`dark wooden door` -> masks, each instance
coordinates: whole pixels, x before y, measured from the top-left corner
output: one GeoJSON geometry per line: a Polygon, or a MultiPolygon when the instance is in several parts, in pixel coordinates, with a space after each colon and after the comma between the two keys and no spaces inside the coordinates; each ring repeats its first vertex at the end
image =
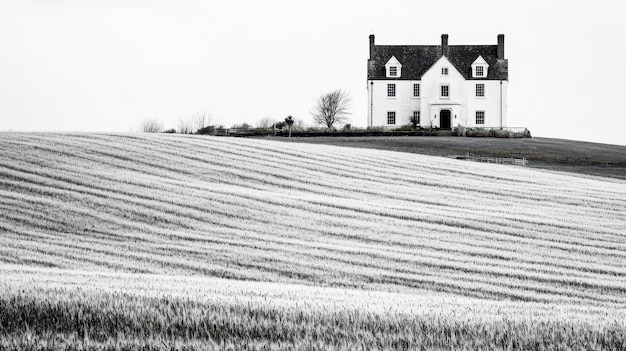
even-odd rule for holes
{"type": "Polygon", "coordinates": [[[450,129],[451,127],[451,111],[449,110],[441,110],[440,113],[440,128],[445,129],[450,129]]]}

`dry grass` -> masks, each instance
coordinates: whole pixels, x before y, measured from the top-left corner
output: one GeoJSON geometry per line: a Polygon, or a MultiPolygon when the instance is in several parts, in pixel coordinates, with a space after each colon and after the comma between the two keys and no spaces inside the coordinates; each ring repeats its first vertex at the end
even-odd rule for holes
{"type": "Polygon", "coordinates": [[[560,306],[519,302],[499,302],[421,294],[404,294],[307,287],[295,285],[239,282],[212,278],[179,278],[168,276],[112,274],[102,275],[54,270],[29,271],[29,279],[24,278],[25,271],[7,266],[3,272],[9,280],[0,284],[0,326],[5,334],[0,340],[0,349],[68,350],[77,349],[103,349],[274,350],[307,349],[311,350],[412,349],[440,350],[449,349],[480,350],[563,350],[572,349],[619,350],[626,347],[626,310],[614,310],[576,306],[560,306]],[[68,281],[68,274],[75,286],[64,286],[68,281]]]}

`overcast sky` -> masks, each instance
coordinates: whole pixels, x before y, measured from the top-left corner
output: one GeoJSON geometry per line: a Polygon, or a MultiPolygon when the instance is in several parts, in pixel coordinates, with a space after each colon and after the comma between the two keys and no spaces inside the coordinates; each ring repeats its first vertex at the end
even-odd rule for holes
{"type": "Polygon", "coordinates": [[[319,0],[307,2],[266,0],[251,1],[53,0],[0,0],[0,131],[136,131],[142,119],[157,117],[168,127],[176,127],[178,120],[208,110],[217,122],[227,126],[243,122],[253,124],[265,116],[283,120],[288,114],[311,123],[309,112],[319,94],[341,88],[353,95],[352,125],[365,126],[367,110],[366,73],[369,34],[376,34],[376,44],[439,45],[442,32],[449,34],[449,45],[478,44],[496,45],[498,33],[505,34],[505,57],[509,59],[509,126],[527,126],[535,136],[565,138],[626,145],[626,115],[623,104],[626,94],[626,58],[624,7],[620,1],[463,1],[359,1],[319,0]]]}

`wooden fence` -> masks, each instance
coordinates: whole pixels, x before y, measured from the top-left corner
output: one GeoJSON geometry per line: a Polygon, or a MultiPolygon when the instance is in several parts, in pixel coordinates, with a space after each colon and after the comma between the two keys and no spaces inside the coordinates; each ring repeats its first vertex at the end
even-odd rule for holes
{"type": "Polygon", "coordinates": [[[449,155],[449,157],[454,159],[471,161],[488,163],[503,164],[520,166],[524,166],[524,167],[528,166],[528,160],[525,158],[519,158],[509,157],[505,158],[476,156],[469,154],[467,154],[462,156],[458,155],[449,155]]]}
{"type": "Polygon", "coordinates": [[[207,134],[218,136],[250,136],[271,135],[276,135],[276,133],[273,129],[253,128],[216,128],[207,134]]]}

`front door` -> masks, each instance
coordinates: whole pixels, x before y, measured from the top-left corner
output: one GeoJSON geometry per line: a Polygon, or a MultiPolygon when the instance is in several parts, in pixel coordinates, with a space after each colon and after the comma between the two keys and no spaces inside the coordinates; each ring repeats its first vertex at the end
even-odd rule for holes
{"type": "Polygon", "coordinates": [[[451,111],[449,110],[441,110],[440,113],[440,128],[445,129],[450,129],[451,127],[451,111]]]}

